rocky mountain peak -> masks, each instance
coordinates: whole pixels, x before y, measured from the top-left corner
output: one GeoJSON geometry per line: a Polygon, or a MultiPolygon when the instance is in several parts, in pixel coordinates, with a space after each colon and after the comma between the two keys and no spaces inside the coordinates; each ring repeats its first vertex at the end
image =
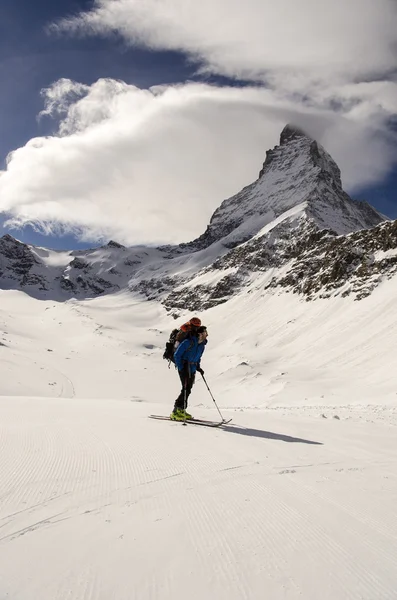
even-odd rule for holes
{"type": "Polygon", "coordinates": [[[280,137],[280,145],[283,145],[294,139],[301,137],[305,137],[310,139],[308,135],[304,131],[298,127],[291,124],[287,124],[282,131],[280,137]]]}
{"type": "Polygon", "coordinates": [[[337,164],[321,145],[296,126],[288,125],[281,131],[280,144],[266,152],[266,159],[256,181],[249,185],[232,197],[224,201],[213,215],[205,233],[192,243],[184,246],[188,250],[205,248],[218,241],[231,248],[246,241],[276,219],[293,211],[294,216],[312,220],[322,229],[331,229],[340,235],[365,228],[373,227],[385,219],[373,209],[368,210],[368,205],[354,201],[343,191],[340,170],[337,164]]]}
{"type": "Polygon", "coordinates": [[[280,136],[280,144],[272,149],[266,152],[266,158],[262,168],[259,174],[259,179],[271,171],[280,170],[284,170],[287,165],[293,166],[304,158],[306,159],[306,169],[313,167],[312,178],[319,178],[328,179],[330,184],[336,188],[339,192],[342,192],[341,172],[337,164],[333,159],[318,142],[314,140],[302,130],[295,126],[288,124],[284,128],[280,136]]]}

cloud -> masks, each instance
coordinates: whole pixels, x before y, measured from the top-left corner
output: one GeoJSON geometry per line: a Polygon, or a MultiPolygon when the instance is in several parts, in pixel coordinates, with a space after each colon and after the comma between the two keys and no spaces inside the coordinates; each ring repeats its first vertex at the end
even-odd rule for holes
{"type": "Polygon", "coordinates": [[[179,50],[188,53],[194,58],[203,62],[211,72],[241,78],[293,77],[295,86],[298,80],[297,71],[305,81],[326,80],[332,77],[361,77],[395,68],[395,44],[397,37],[397,10],[394,0],[302,0],[298,2],[291,0],[245,0],[244,4],[239,0],[138,0],[96,0],[92,10],[71,18],[66,18],[56,25],[57,29],[97,35],[117,32],[129,43],[155,49],[179,50]]]}
{"type": "Polygon", "coordinates": [[[390,74],[396,73],[397,55],[397,3],[393,0],[303,0],[247,0],[243,3],[239,0],[139,0],[95,0],[92,10],[64,19],[53,25],[54,29],[72,34],[91,35],[120,35],[128,44],[156,50],[171,50],[183,52],[195,62],[199,71],[263,84],[275,92],[276,99],[304,101],[310,107],[351,113],[352,102],[367,108],[367,126],[371,117],[382,123],[387,122],[388,114],[396,112],[395,99],[396,85],[390,74]]]}
{"type": "Polygon", "coordinates": [[[52,137],[35,139],[9,155],[7,169],[0,177],[0,211],[11,215],[10,223],[19,226],[29,223],[47,232],[71,232],[90,241],[111,237],[125,243],[158,243],[187,241],[202,233],[220,202],[257,178],[266,150],[278,143],[280,130],[288,121],[300,126],[324,145],[341,167],[345,187],[352,192],[383,179],[394,163],[396,141],[387,124],[396,112],[397,83],[389,74],[396,64],[397,12],[394,0],[338,0],[324,2],[317,0],[248,0],[244,3],[232,0],[97,0],[92,10],[54,24],[53,28],[71,33],[99,35],[119,34],[130,44],[157,50],[180,50],[195,61],[201,71],[254,81],[255,85],[243,87],[220,87],[188,82],[173,86],[159,86],[144,90],[117,80],[103,79],[90,86],[62,79],[43,91],[45,105],[41,114],[59,119],[59,133],[52,137]]]}

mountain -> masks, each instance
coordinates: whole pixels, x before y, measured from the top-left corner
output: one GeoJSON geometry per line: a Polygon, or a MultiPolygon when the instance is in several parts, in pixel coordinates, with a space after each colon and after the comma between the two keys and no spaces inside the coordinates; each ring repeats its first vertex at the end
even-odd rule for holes
{"type": "Polygon", "coordinates": [[[262,284],[269,292],[277,288],[302,294],[310,299],[338,294],[346,295],[353,293],[358,300],[369,294],[384,277],[391,277],[397,269],[397,236],[396,223],[390,221],[367,203],[353,200],[343,191],[339,167],[323,147],[297,127],[288,124],[281,133],[279,145],[266,153],[266,158],[257,180],[232,197],[224,201],[214,213],[205,232],[190,243],[156,248],[138,247],[127,248],[113,241],[105,246],[85,251],[57,252],[24,244],[7,235],[0,239],[0,285],[4,288],[20,287],[32,295],[42,298],[90,297],[126,289],[149,299],[159,299],[169,311],[206,309],[224,302],[243,290],[258,284],[258,277],[266,275],[262,284]]]}
{"type": "Polygon", "coordinates": [[[353,201],[342,189],[340,170],[329,154],[317,143],[297,128],[287,124],[280,136],[280,145],[268,151],[257,181],[248,186],[231,198],[224,201],[215,212],[205,233],[192,246],[205,247],[220,240],[228,247],[234,247],[248,240],[262,228],[293,209],[307,216],[321,229],[328,228],[342,235],[360,229],[371,228],[385,219],[367,203],[353,201]]]}

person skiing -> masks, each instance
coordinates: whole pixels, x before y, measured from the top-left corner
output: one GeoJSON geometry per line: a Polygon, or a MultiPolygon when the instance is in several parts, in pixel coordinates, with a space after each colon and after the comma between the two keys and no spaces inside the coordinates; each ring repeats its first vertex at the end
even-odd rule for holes
{"type": "Polygon", "coordinates": [[[191,332],[190,336],[181,342],[175,351],[174,356],[175,364],[177,368],[182,385],[181,391],[175,402],[173,411],[169,417],[173,420],[179,420],[192,419],[192,416],[186,410],[189,397],[194,384],[196,371],[204,375],[204,371],[201,367],[201,359],[207,343],[208,332],[205,326],[200,326],[195,331],[191,332]]]}

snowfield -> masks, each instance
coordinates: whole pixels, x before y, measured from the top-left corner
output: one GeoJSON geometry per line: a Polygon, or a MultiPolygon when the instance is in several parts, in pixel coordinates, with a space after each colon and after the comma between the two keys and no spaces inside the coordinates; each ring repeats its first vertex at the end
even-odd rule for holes
{"type": "MultiPolygon", "coordinates": [[[[185,319],[174,322],[157,302],[139,302],[126,292],[86,301],[38,301],[18,291],[0,291],[0,598],[14,600],[257,600],[396,600],[397,594],[397,379],[395,363],[397,277],[382,284],[365,300],[334,298],[309,302],[295,295],[264,293],[265,275],[241,295],[200,315],[209,329],[209,342],[201,364],[221,411],[233,421],[222,430],[150,420],[148,414],[169,414],[179,389],[177,375],[161,357],[170,330],[185,319]]],[[[202,381],[198,379],[192,393],[190,407],[196,417],[217,418],[217,412],[202,381]]]]}

